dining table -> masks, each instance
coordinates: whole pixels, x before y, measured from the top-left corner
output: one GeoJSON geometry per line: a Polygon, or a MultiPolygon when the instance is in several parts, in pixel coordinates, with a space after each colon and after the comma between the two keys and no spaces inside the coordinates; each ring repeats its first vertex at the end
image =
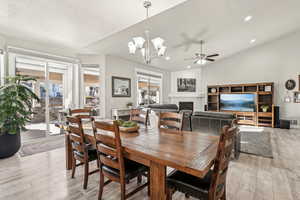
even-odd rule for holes
{"type": "MultiPolygon", "coordinates": [[[[166,200],[166,171],[167,167],[173,168],[192,175],[202,178],[208,173],[214,162],[216,155],[219,138],[219,136],[210,135],[205,133],[199,132],[181,131],[168,129],[164,129],[156,127],[141,127],[137,133],[120,133],[124,157],[149,167],[150,171],[150,200],[166,200]]],[[[69,170],[72,168],[72,148],[68,133],[66,132],[65,138],[66,158],[66,169],[69,170]]],[[[83,127],[86,141],[92,143],[90,144],[95,145],[95,140],[91,125],[85,124],[83,127]]]]}

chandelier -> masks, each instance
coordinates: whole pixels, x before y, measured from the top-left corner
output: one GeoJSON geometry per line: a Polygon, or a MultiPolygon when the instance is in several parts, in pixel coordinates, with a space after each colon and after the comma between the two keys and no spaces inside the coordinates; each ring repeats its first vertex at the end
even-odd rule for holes
{"type": "MultiPolygon", "coordinates": [[[[133,55],[136,53],[136,50],[140,50],[141,54],[143,57],[146,64],[150,64],[152,59],[152,58],[159,57],[163,57],[165,54],[167,47],[162,44],[164,44],[164,40],[162,38],[158,37],[151,40],[149,30],[145,30],[145,38],[141,37],[135,37],[128,43],[129,53],[133,55]],[[153,48],[151,45],[152,42],[153,48]]],[[[144,1],[143,5],[146,9],[146,20],[148,19],[149,15],[149,9],[152,5],[151,1],[144,1]]]]}

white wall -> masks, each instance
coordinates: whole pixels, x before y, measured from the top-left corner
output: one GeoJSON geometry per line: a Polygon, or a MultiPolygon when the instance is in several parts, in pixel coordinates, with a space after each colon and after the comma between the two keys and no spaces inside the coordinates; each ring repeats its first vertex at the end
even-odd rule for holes
{"type": "Polygon", "coordinates": [[[171,75],[171,92],[169,96],[170,102],[171,103],[177,104],[177,106],[180,101],[190,101],[194,102],[194,110],[196,111],[200,111],[204,110],[204,97],[203,93],[204,93],[203,89],[202,78],[202,70],[201,68],[197,68],[195,69],[172,72],[171,75]],[[177,79],[179,78],[192,78],[196,79],[196,92],[177,92],[177,79]]]}
{"type": "Polygon", "coordinates": [[[286,93],[284,85],[288,79],[294,79],[297,83],[296,91],[299,87],[298,82],[298,75],[300,75],[300,31],[271,42],[247,50],[228,58],[219,61],[213,64],[203,67],[203,83],[205,88],[207,85],[218,84],[243,83],[268,82],[275,82],[275,104],[280,106],[281,117],[300,117],[300,103],[284,103],[283,100],[286,93]]]}
{"type": "Polygon", "coordinates": [[[165,71],[152,67],[127,60],[117,57],[108,55],[110,56],[106,56],[106,117],[111,117],[111,108],[125,108],[127,103],[130,102],[134,103],[135,106],[137,101],[136,96],[137,89],[136,82],[136,69],[142,69],[155,72],[162,73],[163,75],[163,86],[162,90],[163,98],[161,103],[168,103],[168,96],[170,92],[170,72],[165,71]],[[112,76],[116,76],[123,77],[131,79],[131,97],[127,98],[121,97],[112,97],[112,76]]]}

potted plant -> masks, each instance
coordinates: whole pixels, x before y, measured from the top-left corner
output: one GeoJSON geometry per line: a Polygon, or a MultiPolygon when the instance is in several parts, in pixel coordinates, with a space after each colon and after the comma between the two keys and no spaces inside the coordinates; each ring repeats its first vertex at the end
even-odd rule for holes
{"type": "Polygon", "coordinates": [[[261,108],[263,112],[268,112],[269,106],[267,105],[262,105],[261,108]]]}
{"type": "Polygon", "coordinates": [[[30,122],[32,114],[35,114],[32,110],[33,106],[33,100],[39,101],[38,96],[27,87],[24,83],[30,81],[36,81],[34,78],[30,77],[18,75],[14,77],[10,77],[6,78],[6,84],[0,87],[0,158],[4,158],[9,157],[15,154],[19,149],[21,145],[20,132],[22,130],[26,130],[25,126],[27,122],[30,122]]]}
{"type": "Polygon", "coordinates": [[[132,109],[133,105],[133,103],[131,102],[129,102],[126,104],[127,108],[132,109]]]}

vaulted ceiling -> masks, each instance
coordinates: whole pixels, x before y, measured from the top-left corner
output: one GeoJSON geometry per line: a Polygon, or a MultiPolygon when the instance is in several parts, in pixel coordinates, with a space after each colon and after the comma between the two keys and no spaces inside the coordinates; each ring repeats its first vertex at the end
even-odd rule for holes
{"type": "Polygon", "coordinates": [[[184,60],[187,57],[192,57],[200,48],[199,42],[202,38],[206,43],[204,49],[206,53],[219,53],[221,59],[257,45],[264,43],[298,30],[300,26],[300,0],[294,0],[186,0],[152,0],[153,6],[150,11],[151,18],[145,22],[145,11],[142,5],[143,0],[111,0],[107,1],[93,0],[84,1],[73,0],[0,0],[0,34],[21,39],[59,45],[75,49],[80,54],[108,54],[143,63],[143,60],[139,54],[132,56],[128,54],[127,43],[135,36],[143,36],[145,28],[149,28],[152,37],[160,36],[166,40],[167,52],[171,59],[156,59],[150,64],[170,71],[185,69],[189,65],[193,67],[200,67],[184,60]],[[244,18],[249,15],[253,16],[252,20],[245,22],[244,18]],[[253,44],[249,41],[253,39],[257,39],[253,44]]]}
{"type": "Polygon", "coordinates": [[[144,62],[139,52],[133,56],[128,54],[127,44],[133,36],[142,36],[146,27],[149,27],[153,38],[159,36],[165,39],[168,50],[168,55],[172,59],[153,59],[151,65],[169,70],[179,70],[186,69],[189,64],[192,68],[201,67],[191,61],[184,61],[184,58],[193,57],[196,52],[199,52],[200,46],[199,42],[201,39],[205,40],[204,51],[209,54],[216,53],[220,54],[219,60],[230,56],[244,50],[255,46],[278,38],[300,29],[300,0],[250,0],[189,0],[177,6],[153,17],[147,21],[142,22],[97,42],[87,46],[86,50],[92,52],[103,52],[139,62],[144,62]],[[245,22],[244,20],[246,16],[252,16],[252,20],[245,22]],[[253,43],[249,42],[254,39],[257,40],[253,43]]]}
{"type": "MultiPolygon", "coordinates": [[[[143,20],[145,16],[144,10],[141,7],[143,0],[54,0],[0,0],[0,34],[11,37],[20,38],[26,40],[46,42],[74,48],[80,48],[86,46],[91,43],[102,39],[114,33],[118,32],[143,20]]],[[[186,0],[152,0],[155,6],[151,12],[152,16],[162,12],[186,0]]]]}

